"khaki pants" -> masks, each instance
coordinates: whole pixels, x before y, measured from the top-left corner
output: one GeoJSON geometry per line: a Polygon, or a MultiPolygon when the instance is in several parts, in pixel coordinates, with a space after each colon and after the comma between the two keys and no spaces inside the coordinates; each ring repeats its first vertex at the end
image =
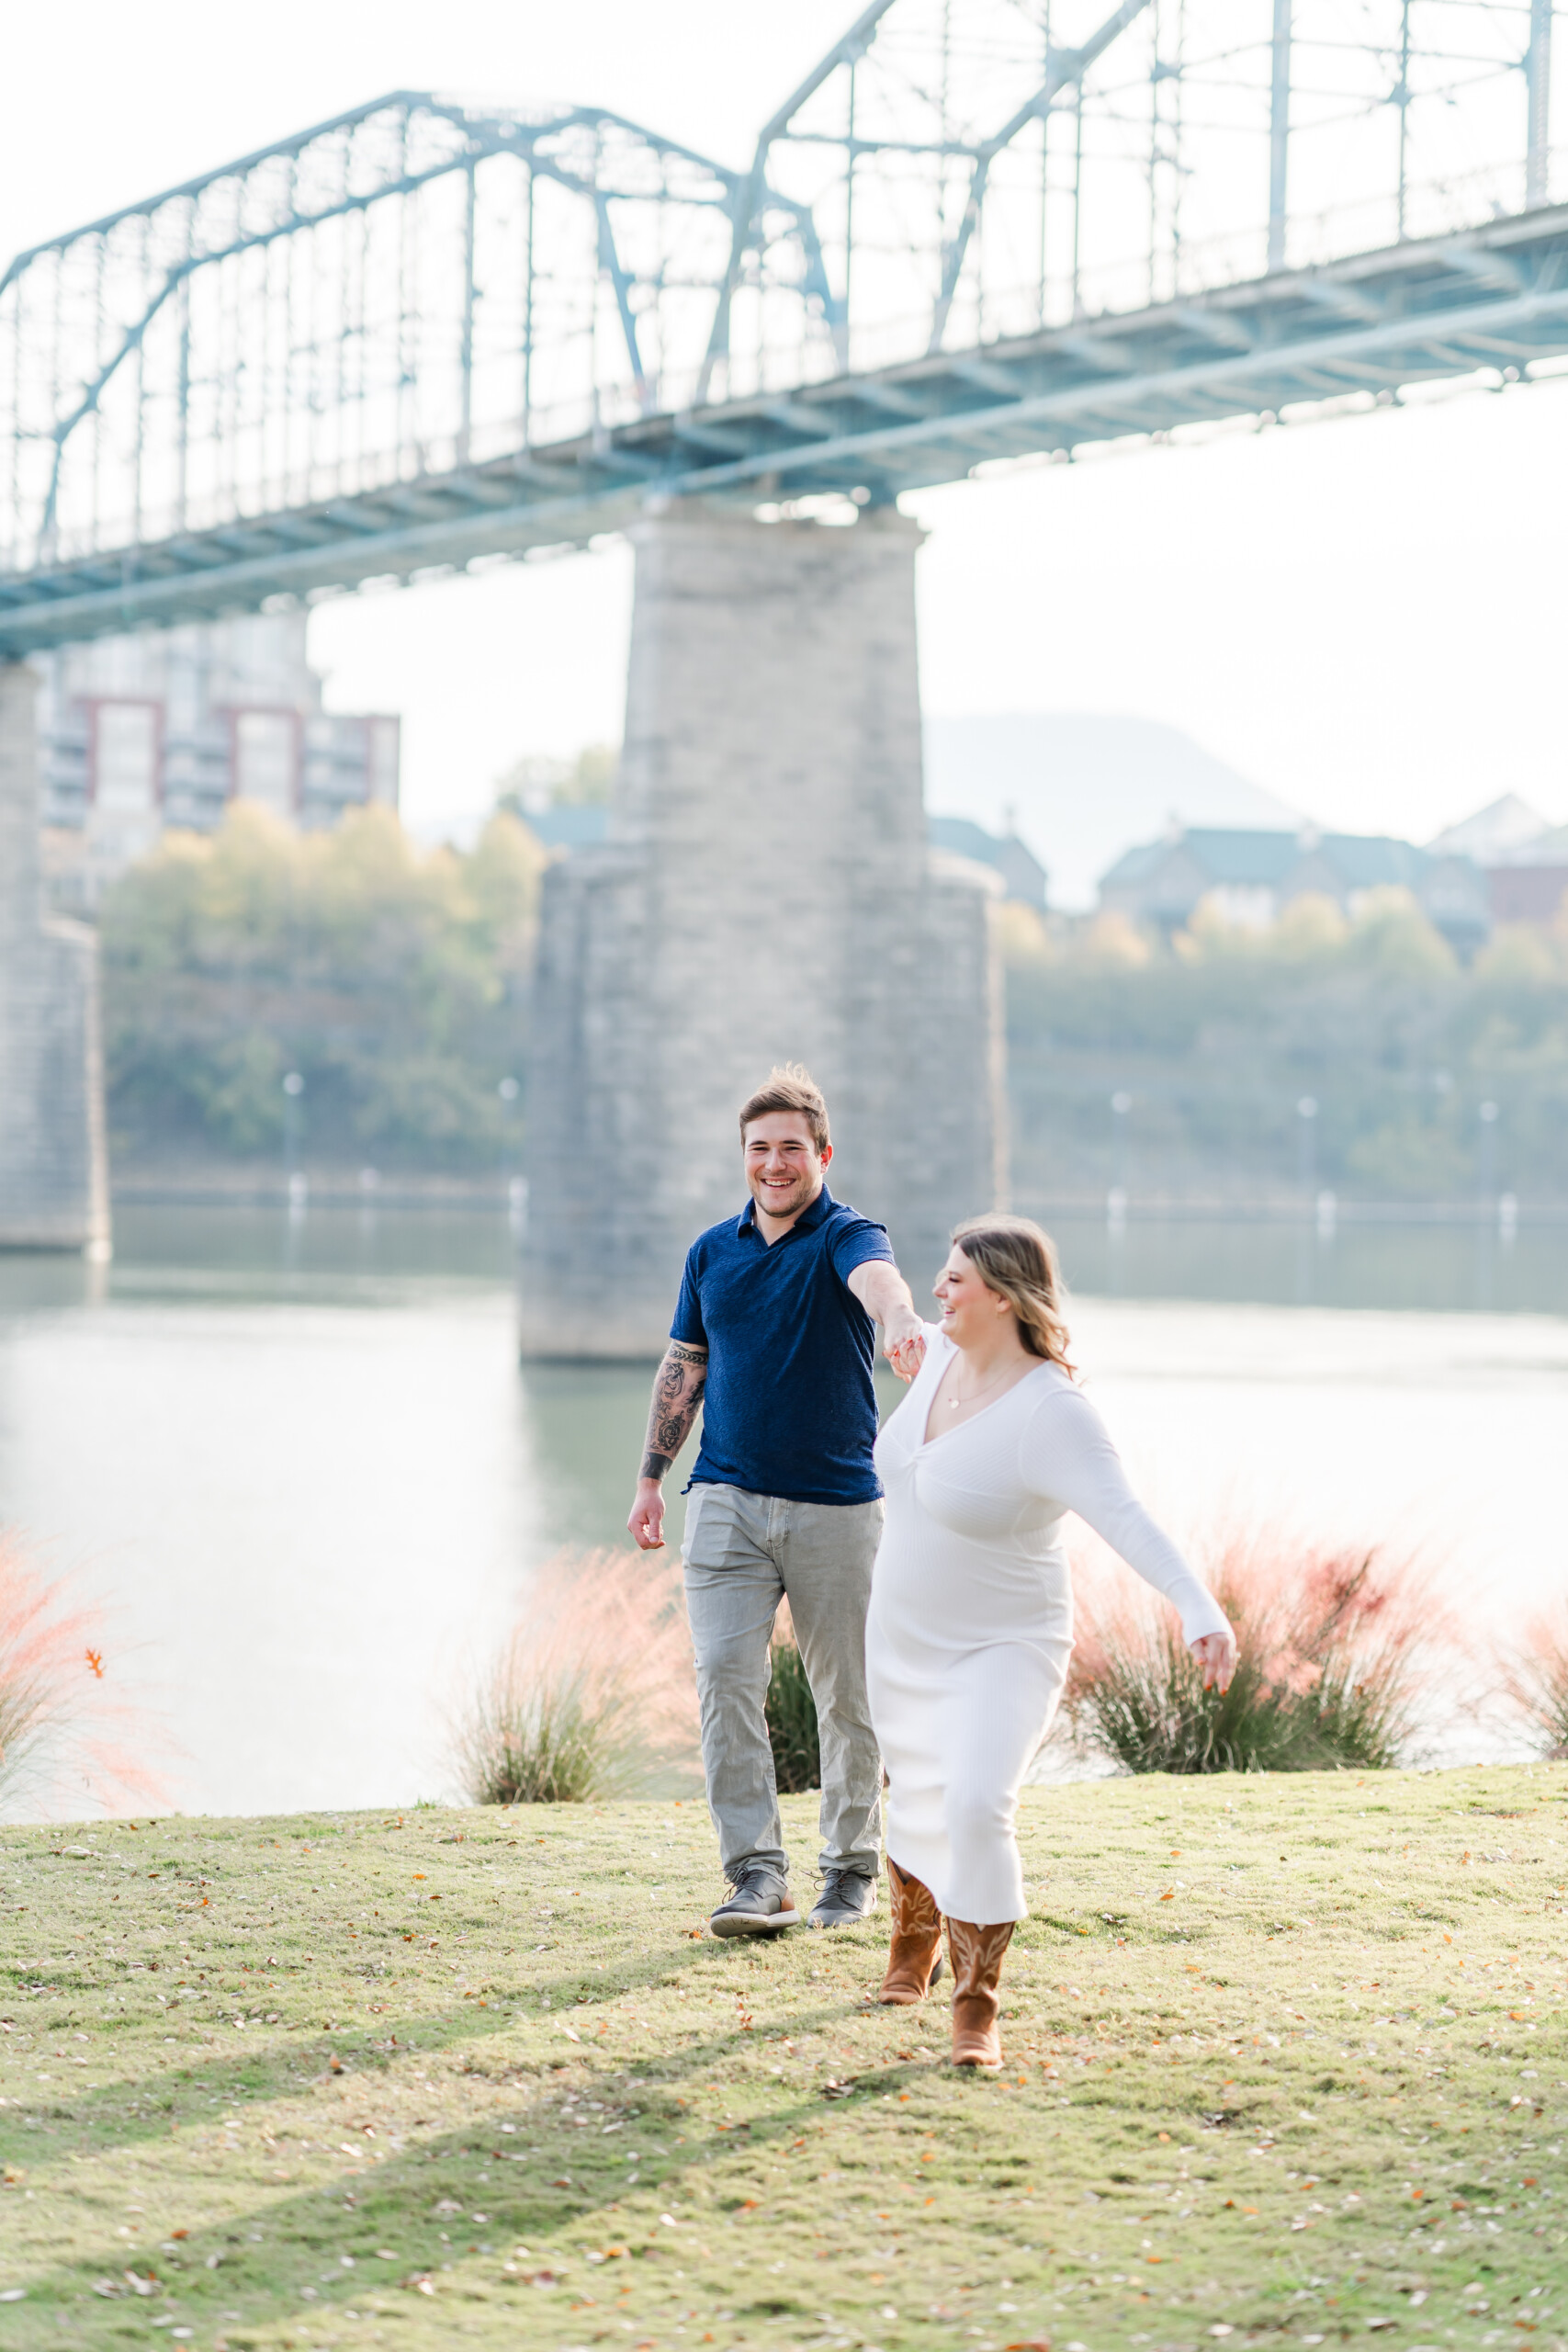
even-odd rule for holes
{"type": "Polygon", "coordinates": [[[784,1874],[787,1870],[764,1707],[771,1673],[770,1641],[779,1603],[787,1596],[799,1649],[818,1708],[821,1758],[821,1867],[846,1867],[875,1876],[880,1861],[881,1766],[864,1688],[864,1625],[885,1507],[881,1501],[833,1506],[795,1501],[705,1483],[692,1489],[685,1527],[685,1585],[695,1657],[707,1794],[728,1879],[756,1864],[784,1874]]]}

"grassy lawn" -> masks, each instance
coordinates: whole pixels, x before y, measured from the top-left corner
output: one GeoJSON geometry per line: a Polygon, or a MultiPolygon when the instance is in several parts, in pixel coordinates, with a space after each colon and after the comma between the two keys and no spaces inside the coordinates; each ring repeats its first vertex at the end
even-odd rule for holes
{"type": "MultiPolygon", "coordinates": [[[[1568,2344],[1567,1771],[1546,1767],[1437,1774],[1119,1781],[1028,1792],[1023,1832],[1033,1914],[1013,1943],[1001,2079],[954,2076],[942,1986],[923,2011],[872,2007],[886,1924],[755,1948],[700,1936],[719,1883],[700,1803],[0,1830],[5,1899],[0,2343],[10,2348],[172,2340],[203,2348],[351,2346],[1196,2346],[1264,2336],[1311,2346],[1387,2329],[1394,2345],[1568,2344]]],[[[811,1858],[814,1799],[786,1805],[796,1857],[811,1858]]]]}

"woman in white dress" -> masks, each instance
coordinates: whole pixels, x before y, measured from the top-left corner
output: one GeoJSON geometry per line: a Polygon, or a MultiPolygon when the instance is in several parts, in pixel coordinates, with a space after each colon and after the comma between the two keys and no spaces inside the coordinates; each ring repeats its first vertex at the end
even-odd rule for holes
{"type": "Polygon", "coordinates": [[[925,1997],[937,1970],[944,1916],[953,1979],[953,2063],[995,2069],[1000,2063],[998,1977],[1014,1924],[1028,1913],[1014,1829],[1020,1784],[1046,1732],[1063,1686],[1072,1643],[1072,1600],[1062,1521],[1074,1510],[1175,1605],[1208,1685],[1228,1685],[1235,1658],[1235,1634],[1216,1601],[1135,1498],[1099,1415],[1073,1383],[1054,1245],[1032,1220],[998,1214],[961,1224],[935,1292],[942,1309],[916,1380],[880,1433],[874,1454],[887,1502],[866,1628],[868,1688],[873,1721],[888,1776],[886,1851],[894,1929],[882,2001],[907,2004],[925,1997]]]}

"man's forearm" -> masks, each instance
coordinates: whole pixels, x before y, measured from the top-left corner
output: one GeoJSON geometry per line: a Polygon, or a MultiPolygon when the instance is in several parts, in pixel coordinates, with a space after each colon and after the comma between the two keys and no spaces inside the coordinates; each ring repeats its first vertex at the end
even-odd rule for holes
{"type": "Polygon", "coordinates": [[[707,1365],[706,1351],[672,1341],[656,1376],[640,1476],[645,1478],[661,1481],[691,1432],[705,1392],[707,1365]]]}
{"type": "Polygon", "coordinates": [[[868,1315],[883,1328],[883,1353],[897,1377],[907,1382],[916,1375],[924,1359],[925,1340],[908,1283],[890,1261],[874,1260],[863,1262],[847,1276],[849,1288],[868,1315]]]}
{"type": "Polygon", "coordinates": [[[871,1261],[855,1269],[850,1283],[868,1314],[886,1328],[892,1318],[904,1315],[915,1317],[914,1304],[909,1285],[893,1262],[879,1260],[871,1261]]]}

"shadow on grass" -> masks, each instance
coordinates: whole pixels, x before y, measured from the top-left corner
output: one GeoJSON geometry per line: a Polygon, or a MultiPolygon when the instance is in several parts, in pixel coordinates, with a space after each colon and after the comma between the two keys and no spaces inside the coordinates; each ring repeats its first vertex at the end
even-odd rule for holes
{"type": "MultiPolygon", "coordinates": [[[[0,2159],[25,2165],[39,2143],[68,2128],[82,2153],[104,2154],[167,2138],[168,2133],[209,2119],[196,2098],[286,2099],[335,2080],[344,2087],[371,2075],[388,2079],[400,2063],[513,2034],[573,2030],[565,2049],[518,2051],[493,2070],[477,2063],[464,2069],[489,2081],[522,2082],[609,2055],[604,2038],[612,2020],[592,2030],[594,2010],[667,1988],[694,1970],[734,1976],[750,1947],[706,1939],[646,1954],[639,1963],[609,1960],[603,1984],[583,1962],[525,1988],[529,2002],[558,2004],[547,2015],[532,2006],[525,2016],[480,2006],[487,1992],[509,2002],[523,1998],[523,1988],[508,1989],[493,1962],[454,2008],[378,2019],[377,2046],[355,2049],[350,2063],[334,2064],[345,2052],[344,2034],[366,2030],[358,2021],[291,2041],[280,2035],[263,2054],[219,2045],[194,2061],[188,2051],[141,2083],[105,2086],[86,2099],[30,2103],[36,2121],[0,2120],[0,2159]]],[[[684,2048],[641,2055],[630,2049],[617,2053],[621,2071],[649,2086],[696,2076],[752,2046],[749,2034],[689,2041],[684,2048]]],[[[867,2015],[864,1998],[856,1994],[791,2018],[791,2037],[825,2035],[867,2015]]],[[[1043,1988],[1018,1985],[1004,2014],[1033,2031],[1069,2035],[1071,2023],[1022,2010],[1039,2004],[1043,1988]]],[[[269,1998],[299,1998],[310,1992],[309,1979],[281,1969],[260,1980],[269,1998]]],[[[1089,1932],[1072,1921],[1037,1913],[1032,1924],[1055,1931],[1066,1958],[1089,1932]]],[[[1202,1940],[1202,1932],[1160,1923],[1138,1939],[1185,1948],[1202,1940]]],[[[67,1998],[102,1989],[86,1977],[62,1978],[56,1973],[53,1989],[67,1998]]],[[[881,1932],[850,1947],[881,1968],[881,1932]]],[[[366,1983],[395,1982],[364,1963],[349,1963],[366,1983]]],[[[1021,1939],[1020,1951],[1043,1959],[1047,1951],[1021,1939]]],[[[482,1954],[467,1963],[484,1969],[482,1954]]],[[[1133,1936],[1118,1922],[1123,1942],[1133,1936]]]]}
{"type": "MultiPolygon", "coordinates": [[[[658,2208],[719,2194],[772,2155],[805,2148],[824,2123],[823,2083],[785,2090],[728,2135],[658,2159],[659,2171],[631,2189],[599,2134],[568,2120],[551,2092],[605,2099],[596,2121],[626,2120],[635,2107],[641,2136],[665,2135],[703,2121],[686,2098],[738,2057],[777,2035],[694,2030],[682,2048],[639,2054],[620,2033],[541,2052],[529,2017],[531,2048],[502,2051],[518,2021],[467,1998],[442,2011],[383,2018],[386,2047],[361,2053],[342,2075],[332,2073],[333,2034],[284,2039],[265,2052],[210,2052],[207,2075],[193,2081],[187,2058],[132,2093],[110,2090],[51,2111],[45,2144],[68,2127],[77,2159],[154,2143],[216,2120],[195,2094],[209,2095],[222,2068],[222,2098],[291,2099],[334,2083],[350,2096],[358,2083],[370,2105],[403,2061],[434,2059],[460,2047],[499,2107],[380,2161],[353,2143],[360,2129],[352,2103],[343,2117],[306,2109],[294,2126],[317,2143],[308,2150],[281,2143],[273,2161],[294,2167],[349,2143],[354,2160],[335,2180],[288,2190],[246,2183],[232,2216],[180,2239],[176,2254],[154,2239],[60,2266],[29,2283],[31,2311],[82,2305],[96,2291],[104,2325],[143,2327],[151,2315],[227,2328],[236,2345],[251,2331],[308,2323],[394,2292],[411,2314],[448,2292],[541,2314],[525,2275],[563,2233],[600,2225],[621,2278],[650,2276],[681,2242],[658,2208]],[[525,2126],[530,2143],[526,2177],[499,2125],[525,2126]],[[500,2260],[517,2244],[534,2248],[515,2279],[501,2273],[500,2260]],[[127,2117],[126,2098],[158,2111],[127,2117]],[[479,2278],[467,2266],[488,2259],[494,2266],[479,2278]],[[507,2112],[506,2091],[524,2093],[507,2112]]],[[[599,2007],[694,1976],[723,1982],[737,1973],[729,1947],[705,1943],[619,1963],[603,1985],[586,1982],[581,1962],[532,1989],[567,2004],[547,2023],[588,2026],[599,2007]]],[[[979,2105],[993,2086],[950,2075],[942,2056],[919,2061],[901,2051],[840,2076],[853,2104],[936,2072],[979,2105]]],[[[788,2021],[793,2035],[829,2037],[867,2016],[858,1992],[797,2009],[788,2021]]],[[[901,2012],[885,2016],[891,2039],[932,2030],[901,2012]]],[[[12,2133],[19,2156],[38,2161],[39,2132],[12,2133]]],[[[1115,2093],[1084,2085],[1075,2103],[1116,2105],[1115,2093]]],[[[682,2222],[689,2231],[724,2226],[724,2215],[703,2213],[682,2222]]],[[[179,2151],[192,2168],[206,2152],[179,2151]]]]}
{"type": "MultiPolygon", "coordinates": [[[[409,2061],[438,2059],[459,2048],[468,2054],[463,2072],[497,2087],[542,2082],[577,2070],[614,2073],[635,2097],[699,2081],[778,2033],[771,2026],[756,2041],[747,2032],[704,2033],[695,2022],[682,2047],[644,2053],[607,2038],[619,2016],[592,2030],[594,2011],[668,1986],[694,1969],[733,1974],[735,1956],[729,1946],[706,1944],[652,1955],[640,1969],[620,1964],[613,1980],[594,1985],[579,1964],[529,1991],[562,2004],[547,2017],[487,2010],[472,1996],[448,2010],[380,2018],[378,2047],[355,2050],[344,2064],[344,2034],[328,2030],[302,2038],[276,2037],[265,2051],[214,2048],[194,2061],[188,2052],[141,2082],[107,2086],[80,2099],[29,2103],[30,2122],[14,2114],[0,2124],[0,2153],[12,2166],[28,2167],[61,2133],[69,2133],[74,2156],[108,2155],[140,2145],[167,2143],[170,2133],[214,2123],[211,2109],[235,2101],[292,2100],[334,2084],[346,2094],[359,2084],[370,2098],[409,2061]],[[562,2046],[539,2049],[536,2035],[571,2025],[573,2038],[562,2046]],[[518,2034],[520,2023],[532,2046],[502,2052],[494,2044],[518,2034]]],[[[792,2037],[828,2036],[865,2017],[864,2000],[855,1994],[795,2012],[788,2024],[792,2037]]],[[[478,2118],[470,2128],[482,2135],[489,2126],[478,2118]]],[[[334,2120],[333,2130],[364,2130],[334,2120]]],[[[268,1996],[288,1997],[275,1981],[268,1996]]]]}
{"type": "MultiPolygon", "coordinates": [[[[412,2313],[443,2293],[443,2263],[454,2266],[449,2291],[465,2299],[501,2297],[536,2313],[529,2291],[562,2233],[599,2220],[606,2258],[637,2278],[728,2218],[722,2211],[687,2215],[672,2231],[659,2209],[739,2188],[766,2153],[804,2148],[824,2121],[820,2086],[813,2084],[705,2145],[660,2158],[659,2176],[630,2187],[638,2210],[627,2212],[628,2185],[581,2125],[535,2103],[519,2101],[513,2120],[529,2128],[528,2178],[475,2177],[476,2159],[490,2167],[524,2161],[503,2147],[499,2116],[476,2116],[413,2150],[352,2166],[336,2181],[280,2195],[252,2183],[239,2210],[222,2222],[171,2240],[149,2240],[62,2266],[28,2282],[32,2311],[80,2307],[93,2294],[116,2306],[127,2324],[167,2315],[206,2330],[221,2324],[237,2347],[250,2330],[315,2322],[396,2290],[412,2313]],[[534,2250],[513,2279],[494,2267],[481,2280],[456,2267],[489,2257],[495,2266],[518,2245],[534,2250]]],[[[559,2060],[523,2057],[506,2070],[518,2084],[555,2075],[560,2090],[604,2096],[603,2117],[622,2121],[635,2106],[644,2136],[701,2122],[674,2086],[697,2084],[744,2046],[733,2034],[660,2056],[656,2081],[631,2052],[584,2050],[559,2060]]],[[[864,2097],[928,2069],[908,2062],[868,2069],[853,2086],[864,2097]]],[[[800,2031],[829,2031],[844,2024],[846,2010],[835,2006],[802,2021],[800,2031]]],[[[570,2256],[579,2289],[587,2288],[587,2248],[570,2256]]],[[[744,2196],[729,2194],[730,2213],[745,2211],[744,2196]]],[[[453,2020],[470,2037],[473,2019],[453,2020]]]]}

